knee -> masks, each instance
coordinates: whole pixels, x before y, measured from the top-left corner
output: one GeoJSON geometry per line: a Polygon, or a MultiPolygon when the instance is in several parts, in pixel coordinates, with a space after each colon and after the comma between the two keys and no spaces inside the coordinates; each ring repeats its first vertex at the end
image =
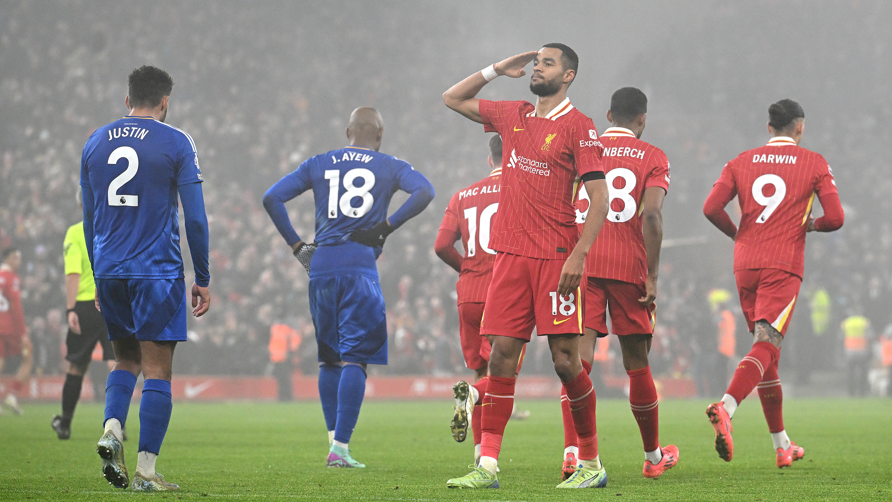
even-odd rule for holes
{"type": "Polygon", "coordinates": [[[770,343],[779,349],[783,339],[783,335],[771,325],[771,324],[764,320],[760,320],[755,322],[755,328],[753,333],[754,337],[754,343],[762,342],[766,342],[770,343]]]}
{"type": "Polygon", "coordinates": [[[554,369],[561,381],[568,382],[574,379],[577,375],[578,371],[574,373],[574,369],[577,369],[573,363],[569,355],[561,353],[553,356],[554,369]]]}

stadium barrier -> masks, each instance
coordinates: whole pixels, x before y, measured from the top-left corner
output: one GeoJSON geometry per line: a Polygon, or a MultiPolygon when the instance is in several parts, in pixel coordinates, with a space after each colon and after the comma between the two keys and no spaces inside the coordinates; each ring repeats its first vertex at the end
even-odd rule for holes
{"type": "MultiPolygon", "coordinates": [[[[179,401],[208,401],[241,400],[276,401],[278,387],[275,379],[270,377],[207,376],[183,375],[174,377],[172,384],[173,399],[179,401]]],[[[414,376],[373,376],[368,379],[366,389],[366,399],[451,399],[452,387],[457,380],[471,375],[450,377],[414,376]]],[[[560,395],[560,383],[556,377],[522,375],[517,379],[516,396],[520,398],[553,398],[560,395]]],[[[19,396],[22,400],[41,401],[57,401],[61,399],[64,376],[42,376],[30,378],[26,391],[19,396]]],[[[656,385],[661,398],[688,398],[696,396],[696,387],[691,379],[656,379],[656,385]]],[[[296,374],[292,378],[294,400],[318,400],[317,378],[296,374]]],[[[620,377],[605,378],[605,384],[609,387],[620,389],[627,387],[628,379],[620,377]]],[[[85,400],[93,399],[93,390],[89,379],[85,379],[81,396],[85,400]]],[[[12,378],[1,378],[0,383],[0,394],[5,393],[12,382],[12,378]]],[[[134,394],[134,400],[139,399],[141,392],[141,383],[134,394]]]]}

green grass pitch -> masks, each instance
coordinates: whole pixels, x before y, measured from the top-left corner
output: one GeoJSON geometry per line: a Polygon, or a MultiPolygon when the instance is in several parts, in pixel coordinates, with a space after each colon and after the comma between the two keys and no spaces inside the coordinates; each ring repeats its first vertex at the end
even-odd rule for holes
{"type": "MultiPolygon", "coordinates": [[[[723,463],[712,448],[713,431],[705,416],[706,400],[668,401],[661,403],[661,441],[680,446],[680,463],[657,481],[642,478],[643,453],[636,425],[625,400],[599,400],[598,409],[599,452],[610,479],[605,489],[569,493],[556,491],[563,448],[559,401],[519,401],[519,407],[533,412],[529,420],[508,424],[500,460],[500,490],[447,490],[445,479],[465,474],[474,454],[471,440],[457,445],[450,436],[451,401],[395,402],[366,402],[351,445],[355,457],[369,466],[364,470],[326,469],[327,439],[318,402],[286,404],[265,403],[175,404],[171,426],[158,462],[158,470],[183,487],[181,492],[165,494],[138,494],[114,489],[104,481],[94,446],[101,433],[102,406],[95,404],[79,405],[70,441],[59,441],[49,426],[50,416],[58,411],[58,404],[25,404],[25,416],[0,416],[0,500],[121,500],[148,496],[168,500],[284,500],[288,499],[394,501],[475,500],[525,501],[609,499],[666,501],[719,500],[892,500],[892,402],[885,400],[790,399],[785,403],[786,425],[792,438],[806,449],[806,457],[788,469],[776,469],[772,446],[757,398],[749,398],[734,417],[734,461],[723,463]]],[[[138,406],[131,407],[125,453],[131,473],[135,469],[138,434],[138,406]]]]}

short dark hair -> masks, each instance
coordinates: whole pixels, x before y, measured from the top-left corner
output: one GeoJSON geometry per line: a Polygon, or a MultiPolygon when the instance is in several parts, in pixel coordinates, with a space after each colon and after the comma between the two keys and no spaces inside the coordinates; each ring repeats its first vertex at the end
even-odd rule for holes
{"type": "Polygon", "coordinates": [[[497,134],[491,138],[489,142],[490,154],[493,160],[500,161],[502,156],[503,150],[503,146],[501,136],[497,134]]]}
{"type": "Polygon", "coordinates": [[[168,73],[156,67],[145,65],[134,70],[128,77],[129,85],[129,102],[131,107],[136,108],[144,107],[153,108],[159,105],[163,97],[170,95],[174,82],[168,73]]]}
{"type": "Polygon", "coordinates": [[[1,251],[0,252],[0,262],[2,262],[6,260],[10,255],[18,251],[18,250],[19,249],[14,246],[6,248],[1,251]]]}
{"type": "Polygon", "coordinates": [[[647,113],[647,96],[640,90],[633,87],[624,87],[614,92],[611,99],[610,109],[614,122],[619,123],[627,123],[632,121],[641,115],[647,113]]]}
{"type": "Polygon", "coordinates": [[[789,127],[795,120],[804,118],[804,112],[801,106],[795,101],[788,99],[783,99],[769,106],[769,126],[776,131],[783,131],[789,127]]]}
{"type": "Polygon", "coordinates": [[[575,51],[565,44],[559,43],[550,43],[543,45],[543,48],[554,48],[562,51],[561,59],[564,70],[571,69],[578,73],[579,58],[575,51]]]}

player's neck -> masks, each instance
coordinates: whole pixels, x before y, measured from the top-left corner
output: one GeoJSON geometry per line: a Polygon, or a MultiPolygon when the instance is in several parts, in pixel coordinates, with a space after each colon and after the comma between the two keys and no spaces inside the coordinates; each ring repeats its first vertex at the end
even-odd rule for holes
{"type": "Polygon", "coordinates": [[[134,108],[129,111],[128,116],[141,117],[152,117],[156,120],[160,120],[162,112],[163,111],[151,108],[134,108]]]}
{"type": "Polygon", "coordinates": [[[363,141],[359,140],[352,140],[348,146],[369,149],[369,150],[378,151],[380,144],[376,142],[363,141]]]}
{"type": "Polygon", "coordinates": [[[2,263],[1,265],[0,263],[0,270],[5,270],[14,271],[12,267],[6,263],[2,263]]]}
{"type": "Polygon", "coordinates": [[[536,104],[536,116],[544,118],[566,99],[566,89],[561,89],[560,91],[552,95],[546,96],[538,96],[536,104]]]}

